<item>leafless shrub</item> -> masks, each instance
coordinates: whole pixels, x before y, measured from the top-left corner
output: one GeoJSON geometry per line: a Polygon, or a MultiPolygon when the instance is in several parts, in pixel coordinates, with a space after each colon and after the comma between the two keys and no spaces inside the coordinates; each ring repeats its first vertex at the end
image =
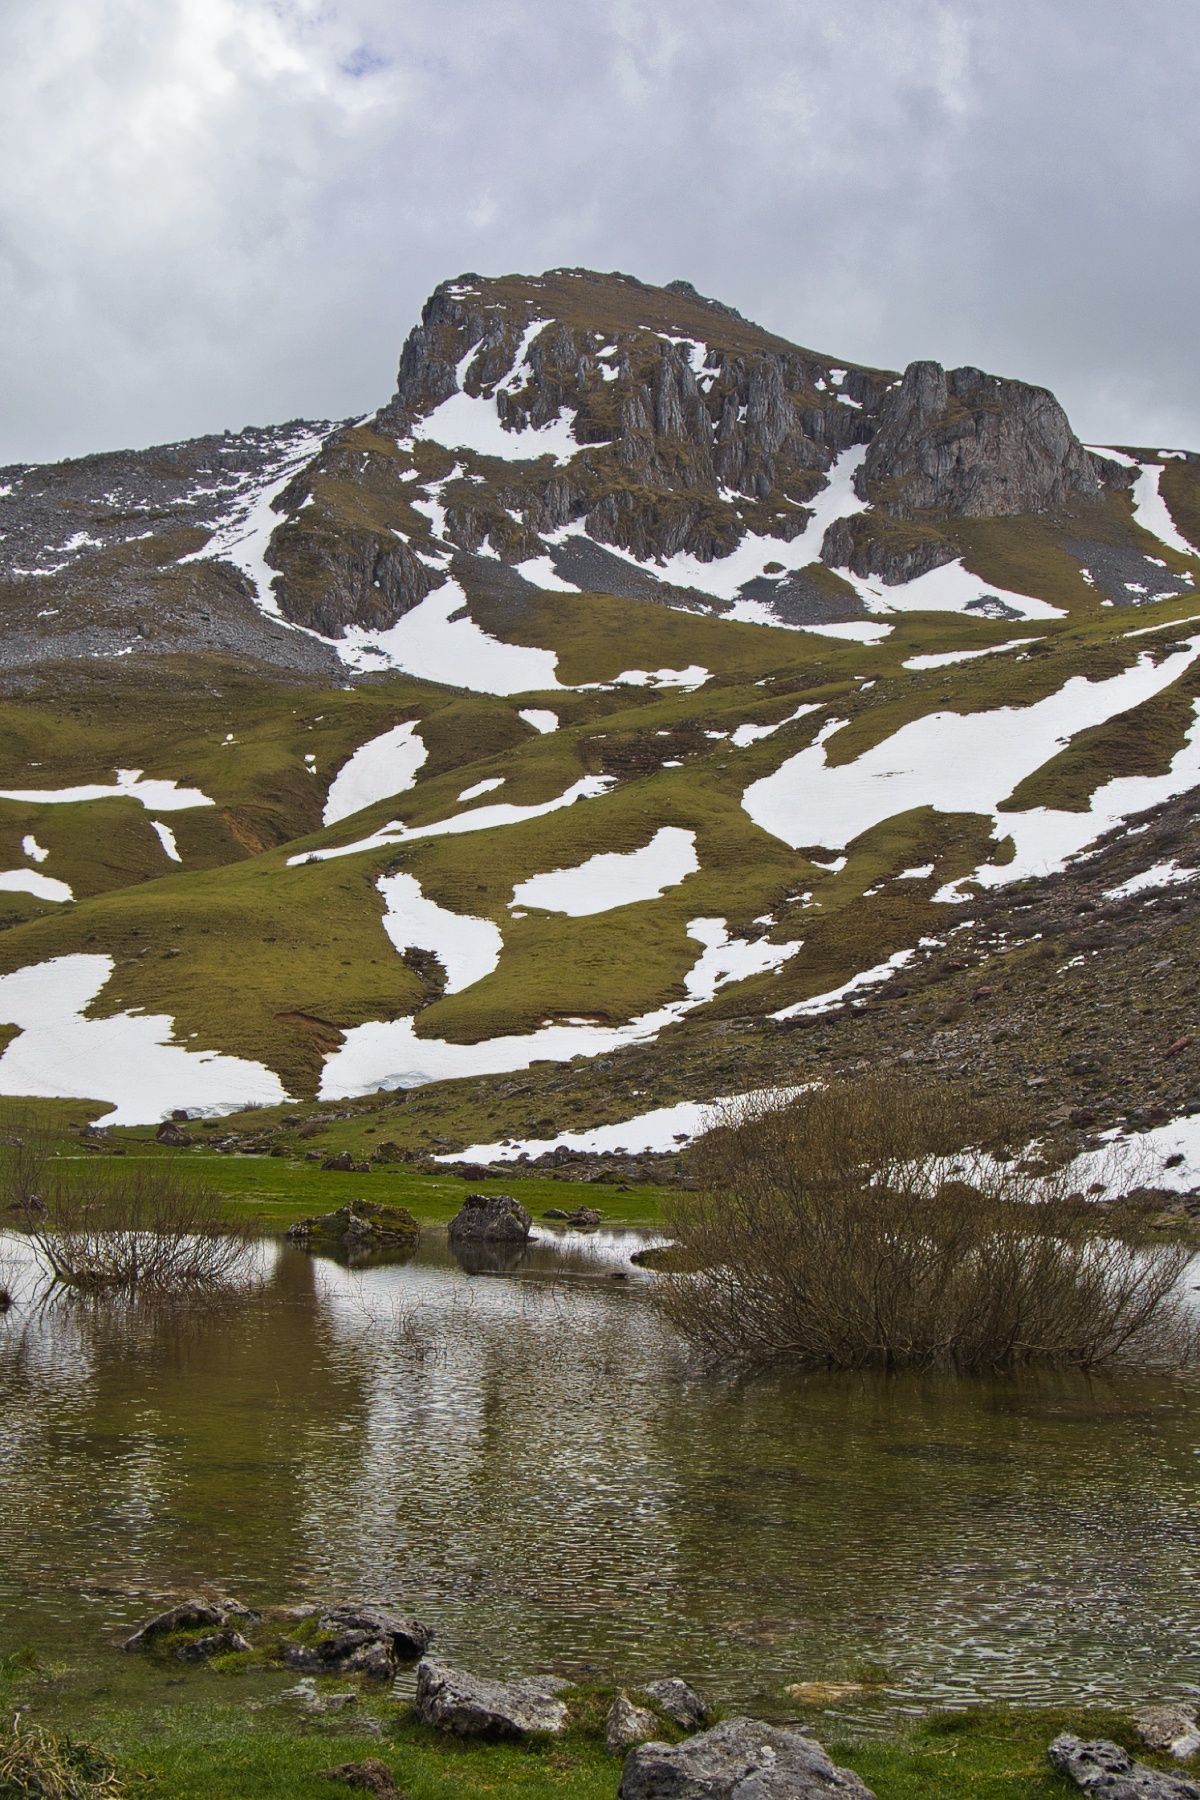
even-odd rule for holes
{"type": "Polygon", "coordinates": [[[1036,1363],[1090,1369],[1116,1365],[1179,1366],[1194,1354],[1194,1334],[1179,1282],[1193,1252],[1184,1245],[1151,1241],[1139,1232],[1136,1211],[1094,1207],[1070,1190],[1069,1173],[1033,1169],[1010,1153],[1021,1123],[972,1097],[887,1076],[802,1091],[780,1105],[759,1101],[729,1106],[695,1152],[702,1192],[677,1198],[672,1222],[679,1245],[678,1267],[660,1282],[660,1301],[671,1320],[709,1359],[734,1367],[911,1368],[997,1373],[1036,1363]]]}
{"type": "Polygon", "coordinates": [[[251,1240],[244,1231],[213,1219],[213,1198],[190,1182],[165,1158],[122,1162],[118,1167],[74,1163],[54,1158],[27,1141],[7,1155],[0,1190],[8,1194],[10,1208],[26,1222],[27,1235],[56,1284],[84,1293],[128,1292],[151,1296],[225,1289],[246,1279],[252,1258],[251,1240]]]}

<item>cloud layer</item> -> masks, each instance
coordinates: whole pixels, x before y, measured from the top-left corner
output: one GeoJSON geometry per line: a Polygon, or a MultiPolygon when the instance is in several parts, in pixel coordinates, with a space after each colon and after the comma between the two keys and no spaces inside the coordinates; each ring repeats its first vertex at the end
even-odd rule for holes
{"type": "Polygon", "coordinates": [[[295,417],[342,417],[375,407],[391,390],[399,347],[429,289],[445,275],[581,264],[626,270],[656,282],[683,276],[782,334],[845,357],[896,367],[922,355],[1043,381],[1057,391],[1087,439],[1200,445],[1200,347],[1191,319],[1198,260],[1200,17],[1188,0],[1091,0],[838,0],[591,0],[586,7],[536,0],[12,0],[0,13],[0,351],[4,398],[0,461],[35,460],[295,417]]]}

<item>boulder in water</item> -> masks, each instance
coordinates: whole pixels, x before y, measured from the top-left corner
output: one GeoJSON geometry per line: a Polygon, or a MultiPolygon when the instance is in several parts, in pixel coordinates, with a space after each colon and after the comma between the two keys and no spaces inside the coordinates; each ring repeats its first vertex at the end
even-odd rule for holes
{"type": "Polygon", "coordinates": [[[467,1194],[460,1210],[449,1223],[448,1231],[451,1241],[523,1242],[528,1239],[532,1222],[530,1214],[515,1198],[504,1195],[487,1196],[479,1194],[467,1194]]]}

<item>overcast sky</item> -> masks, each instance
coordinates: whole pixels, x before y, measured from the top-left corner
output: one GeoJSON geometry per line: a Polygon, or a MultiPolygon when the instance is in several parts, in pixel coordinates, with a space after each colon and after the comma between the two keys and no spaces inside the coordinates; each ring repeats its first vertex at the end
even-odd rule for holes
{"type": "Polygon", "coordinates": [[[447,275],[582,265],[628,271],[654,283],[684,277],[779,333],[842,358],[900,367],[916,357],[968,363],[1052,386],[1086,440],[1200,446],[1200,334],[1197,330],[1200,12],[1194,0],[308,0],[5,0],[0,10],[0,461],[37,460],[297,417],[342,417],[376,407],[391,392],[399,348],[430,288],[447,275]]]}

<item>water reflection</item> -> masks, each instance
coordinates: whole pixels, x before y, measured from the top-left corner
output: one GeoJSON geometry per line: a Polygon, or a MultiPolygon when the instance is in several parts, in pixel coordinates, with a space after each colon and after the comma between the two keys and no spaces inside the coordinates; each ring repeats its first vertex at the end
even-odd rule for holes
{"type": "Polygon", "coordinates": [[[1190,1395],[1164,1380],[1099,1383],[1044,1377],[997,1385],[839,1377],[732,1385],[699,1378],[648,1302],[650,1279],[630,1266],[631,1233],[538,1233],[511,1268],[466,1272],[440,1237],[405,1262],[354,1269],[283,1246],[264,1253],[261,1288],[229,1301],[158,1309],[18,1305],[0,1320],[0,1640],[103,1644],[159,1594],[204,1581],[268,1602],[353,1594],[395,1598],[439,1623],[446,1653],[498,1672],[546,1664],[587,1665],[632,1680],[681,1669],[737,1702],[872,1660],[895,1671],[891,1705],[988,1696],[1045,1700],[1088,1694],[1129,1701],[1199,1677],[1196,1432],[1190,1395]]]}

